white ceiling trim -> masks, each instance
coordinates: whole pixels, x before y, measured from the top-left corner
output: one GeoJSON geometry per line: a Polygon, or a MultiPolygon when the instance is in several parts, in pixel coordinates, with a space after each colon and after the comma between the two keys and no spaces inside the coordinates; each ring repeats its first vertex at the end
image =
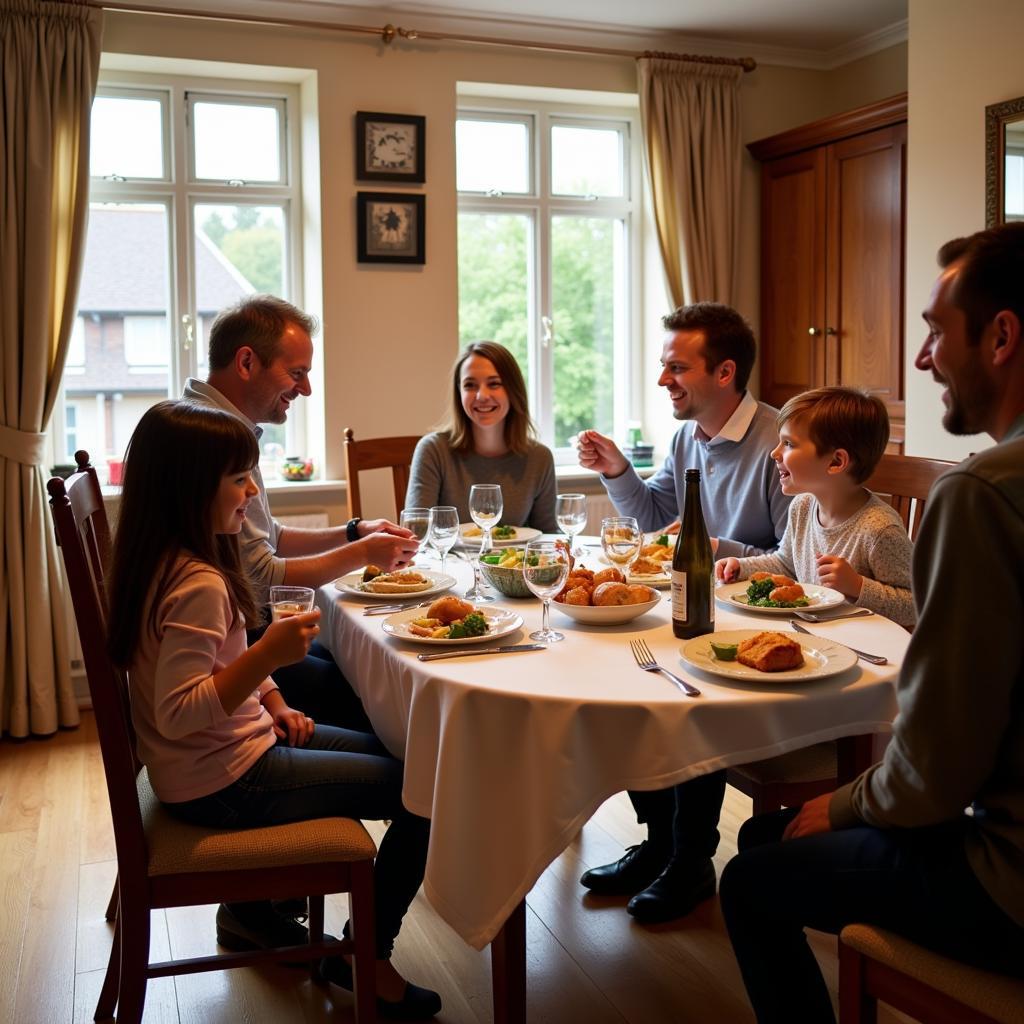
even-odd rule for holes
{"type": "MultiPolygon", "coordinates": [[[[136,0],[115,0],[118,4],[142,11],[149,7],[186,13],[206,8],[212,15],[243,21],[258,18],[330,25],[356,25],[381,29],[388,22],[405,29],[482,36],[500,39],[632,50],[659,50],[729,57],[752,57],[760,63],[818,70],[829,70],[907,40],[908,20],[901,21],[829,51],[753,44],[734,40],[653,32],[626,25],[588,24],[556,19],[519,19],[484,15],[454,15],[440,8],[418,7],[414,10],[345,5],[317,0],[136,0]]],[[[397,40],[392,45],[398,48],[418,45],[397,40]]]]}

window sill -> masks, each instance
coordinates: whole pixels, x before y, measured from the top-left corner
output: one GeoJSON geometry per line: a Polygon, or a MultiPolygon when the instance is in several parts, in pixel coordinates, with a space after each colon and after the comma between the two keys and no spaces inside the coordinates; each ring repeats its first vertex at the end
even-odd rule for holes
{"type": "MultiPolygon", "coordinates": [[[[560,482],[570,483],[577,482],[583,485],[594,483],[600,483],[600,475],[594,471],[575,465],[555,466],[556,478],[560,482]]],[[[643,479],[653,476],[658,467],[652,467],[637,468],[638,475],[643,479]]]]}
{"type": "MultiPolygon", "coordinates": [[[[346,488],[345,481],[329,479],[315,479],[306,481],[264,480],[268,494],[272,495],[311,494],[339,494],[345,492],[346,488]]],[[[101,489],[105,502],[119,503],[121,492],[121,486],[105,485],[101,489]]]]}

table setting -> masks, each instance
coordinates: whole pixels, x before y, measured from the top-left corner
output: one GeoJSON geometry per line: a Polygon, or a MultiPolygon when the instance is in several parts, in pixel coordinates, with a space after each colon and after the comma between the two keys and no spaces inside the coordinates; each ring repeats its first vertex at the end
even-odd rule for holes
{"type": "MultiPolygon", "coordinates": [[[[493,593],[494,601],[469,606],[497,624],[478,638],[433,642],[395,630],[395,624],[425,616],[436,599],[412,594],[385,617],[363,613],[377,610],[364,594],[328,584],[316,596],[323,613],[321,638],[356,688],[380,738],[406,765],[404,800],[410,810],[433,819],[424,890],[429,901],[466,942],[479,949],[494,939],[544,869],[566,846],[602,802],[621,789],[659,789],[709,771],[765,758],[831,739],[888,731],[896,710],[893,682],[910,638],[904,629],[879,615],[850,615],[823,623],[801,623],[809,634],[796,634],[789,618],[718,599],[715,633],[750,635],[768,629],[792,635],[805,653],[804,669],[794,675],[734,671],[672,636],[669,600],[663,591],[626,622],[580,621],[580,612],[621,612],[625,606],[568,608],[556,601],[493,593]],[[544,608],[550,602],[552,624],[563,639],[548,643],[531,639],[544,630],[544,608]],[[875,665],[858,658],[857,650],[877,655],[886,662],[875,665]]],[[[460,599],[474,583],[474,565],[448,557],[444,572],[456,581],[446,593],[460,599]]],[[[427,576],[437,564],[424,549],[415,566],[427,576]]],[[[600,569],[592,548],[584,547],[583,563],[600,569]]]]}

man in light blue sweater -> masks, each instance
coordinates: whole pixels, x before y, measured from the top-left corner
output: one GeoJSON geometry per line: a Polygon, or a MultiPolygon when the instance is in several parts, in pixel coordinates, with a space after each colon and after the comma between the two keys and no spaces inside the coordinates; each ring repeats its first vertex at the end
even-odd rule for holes
{"type": "MultiPolygon", "coordinates": [[[[579,436],[579,464],[600,473],[609,496],[621,514],[635,516],[643,529],[655,531],[678,517],[683,503],[684,469],[700,468],[702,479],[701,497],[705,519],[717,557],[757,555],[776,548],[785,531],[790,498],[782,493],[778,471],[769,455],[778,442],[777,410],[755,400],[746,387],[757,351],[751,328],[734,309],[714,302],[681,307],[662,320],[666,331],[659,384],[667,389],[675,419],[686,421],[673,438],[666,461],[655,476],[643,482],[612,440],[592,430],[579,436]]],[[[648,824],[648,840],[628,850],[618,862],[586,871],[580,882],[596,893],[632,896],[626,908],[639,922],[654,923],[682,916],[716,891],[712,857],[719,842],[718,824],[725,787],[725,771],[717,771],[658,792],[629,792],[640,822],[648,824]]]]}

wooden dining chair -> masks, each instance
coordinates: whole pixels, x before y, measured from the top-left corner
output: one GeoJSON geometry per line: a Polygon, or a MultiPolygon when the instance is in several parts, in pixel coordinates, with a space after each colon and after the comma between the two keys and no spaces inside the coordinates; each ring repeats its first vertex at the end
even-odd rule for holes
{"type": "Polygon", "coordinates": [[[1017,1024],[1024,1019],[1024,981],[963,964],[922,947],[903,937],[877,927],[858,923],[849,925],[841,931],[839,946],[839,1024],[876,1024],[878,1000],[927,1024],[1017,1024]]]}
{"type": "MultiPolygon", "coordinates": [[[[788,806],[794,806],[833,790],[846,779],[840,763],[835,742],[824,742],[772,758],[728,769],[727,782],[752,798],[754,815],[788,806]]],[[[864,486],[887,500],[899,514],[912,539],[916,539],[931,487],[938,477],[957,463],[902,455],[885,454],[864,486]]]]}
{"type": "Polygon", "coordinates": [[[886,499],[899,514],[912,540],[916,540],[924,513],[926,502],[932,486],[939,477],[957,463],[948,461],[885,453],[865,485],[868,489],[886,499]]]}
{"type": "Polygon", "coordinates": [[[414,449],[421,438],[413,435],[372,438],[356,442],[352,428],[348,427],[344,430],[345,475],[348,497],[348,518],[362,516],[362,505],[359,472],[391,468],[395,501],[395,522],[404,505],[414,449]]]}
{"type": "Polygon", "coordinates": [[[179,822],[166,812],[152,790],[145,769],[139,769],[129,707],[126,675],[114,666],[106,651],[107,614],[103,588],[104,546],[110,547],[99,482],[85,452],[75,454],[80,469],[66,481],[55,477],[47,483],[57,539],[61,549],[80,637],[99,738],[113,825],[118,873],[118,894],[114,940],[94,1020],[116,1019],[127,1024],[141,1022],[148,979],[271,962],[308,960],[315,977],[320,958],[345,952],[354,953],[356,1016],[360,1023],[376,1020],[373,906],[373,841],[360,823],[341,816],[252,829],[211,829],[179,822]],[[309,897],[309,945],[149,963],[151,910],[212,903],[309,897]],[[330,944],[323,941],[324,894],[350,892],[353,938],[330,944]]]}

